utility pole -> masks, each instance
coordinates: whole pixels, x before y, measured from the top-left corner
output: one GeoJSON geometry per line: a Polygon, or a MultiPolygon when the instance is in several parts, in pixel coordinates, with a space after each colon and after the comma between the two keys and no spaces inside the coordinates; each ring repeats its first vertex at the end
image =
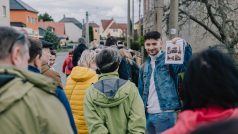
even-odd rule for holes
{"type": "Polygon", "coordinates": [[[139,0],[139,27],[138,31],[139,29],[138,35],[139,33],[139,44],[141,47],[141,63],[145,62],[144,61],[144,44],[141,44],[142,40],[142,34],[141,29],[142,31],[141,27],[142,23],[141,25],[141,0],[139,0]]]}
{"type": "Polygon", "coordinates": [[[139,33],[138,31],[139,37],[141,37],[141,33],[142,35],[141,30],[141,0],[139,0],[139,33]]]}
{"type": "Polygon", "coordinates": [[[132,38],[134,41],[134,0],[132,0],[132,29],[131,27],[132,33],[132,38]]]}
{"type": "Polygon", "coordinates": [[[89,46],[89,24],[88,22],[89,18],[88,20],[89,16],[88,11],[86,11],[86,42],[87,42],[86,46],[89,46]]]}
{"type": "MultiPolygon", "coordinates": [[[[156,22],[153,23],[156,24],[156,30],[161,33],[162,33],[162,26],[163,22],[162,24],[163,16],[164,0],[155,0],[155,4],[157,5],[155,9],[155,10],[157,14],[157,18],[156,16],[157,20],[155,19],[156,22]]],[[[172,1],[174,0],[170,0],[172,1]]]]}
{"type": "Polygon", "coordinates": [[[128,0],[128,14],[127,18],[128,16],[127,21],[127,47],[130,48],[131,48],[131,39],[129,38],[131,38],[130,34],[131,36],[131,26],[130,22],[131,24],[130,17],[130,0],[128,0]]]}
{"type": "Polygon", "coordinates": [[[171,0],[170,7],[169,23],[169,38],[171,39],[177,36],[178,30],[178,5],[179,7],[178,2],[178,0],[171,0]]]}

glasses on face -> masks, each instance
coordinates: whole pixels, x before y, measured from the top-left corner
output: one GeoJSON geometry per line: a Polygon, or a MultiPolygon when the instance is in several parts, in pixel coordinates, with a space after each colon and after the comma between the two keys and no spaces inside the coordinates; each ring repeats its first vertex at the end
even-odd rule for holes
{"type": "Polygon", "coordinates": [[[12,43],[10,46],[9,51],[10,54],[12,50],[12,49],[14,45],[17,41],[22,40],[25,38],[24,34],[20,34],[12,43]]]}

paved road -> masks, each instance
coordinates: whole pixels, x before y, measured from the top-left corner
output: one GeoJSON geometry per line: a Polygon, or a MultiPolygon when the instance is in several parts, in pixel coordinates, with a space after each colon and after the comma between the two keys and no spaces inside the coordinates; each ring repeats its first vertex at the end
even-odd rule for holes
{"type": "Polygon", "coordinates": [[[64,60],[67,56],[68,52],[59,52],[61,53],[57,53],[56,62],[56,64],[54,66],[55,70],[59,73],[60,73],[62,83],[65,88],[66,81],[66,77],[65,74],[62,73],[62,67],[64,60]]]}

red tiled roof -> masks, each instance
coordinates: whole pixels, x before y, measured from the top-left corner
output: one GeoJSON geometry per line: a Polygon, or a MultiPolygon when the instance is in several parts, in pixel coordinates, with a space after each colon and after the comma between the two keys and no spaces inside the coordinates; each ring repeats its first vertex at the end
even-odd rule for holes
{"type": "Polygon", "coordinates": [[[120,29],[124,31],[125,30],[127,30],[127,24],[123,23],[115,23],[115,22],[111,25],[110,29],[120,29]]]}
{"type": "Polygon", "coordinates": [[[98,28],[100,26],[98,24],[94,23],[89,23],[89,26],[98,28]]]}
{"type": "Polygon", "coordinates": [[[102,25],[103,29],[104,30],[108,27],[113,20],[113,19],[109,20],[101,20],[102,25]]]}
{"type": "Polygon", "coordinates": [[[55,32],[56,35],[61,36],[65,36],[65,27],[64,23],[60,22],[45,22],[39,21],[41,22],[38,22],[39,27],[43,28],[44,29],[48,29],[46,28],[50,27],[54,28],[55,32]]]}

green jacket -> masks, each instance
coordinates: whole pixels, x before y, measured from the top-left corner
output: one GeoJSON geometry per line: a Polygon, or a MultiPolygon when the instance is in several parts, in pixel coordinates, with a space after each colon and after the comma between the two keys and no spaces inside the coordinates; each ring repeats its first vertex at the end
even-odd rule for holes
{"type": "Polygon", "coordinates": [[[55,94],[56,84],[44,76],[26,71],[20,70],[13,67],[0,67],[0,129],[0,133],[5,134],[73,134],[73,132],[65,109],[58,99],[53,95],[55,94]]]}
{"type": "Polygon", "coordinates": [[[106,73],[108,74],[103,74],[99,77],[99,81],[90,87],[87,91],[84,102],[84,112],[85,118],[88,128],[90,134],[109,134],[107,133],[114,134],[144,134],[146,126],[146,120],[144,110],[144,106],[141,98],[138,92],[137,88],[132,82],[120,79],[119,78],[117,73],[106,73]]]}

